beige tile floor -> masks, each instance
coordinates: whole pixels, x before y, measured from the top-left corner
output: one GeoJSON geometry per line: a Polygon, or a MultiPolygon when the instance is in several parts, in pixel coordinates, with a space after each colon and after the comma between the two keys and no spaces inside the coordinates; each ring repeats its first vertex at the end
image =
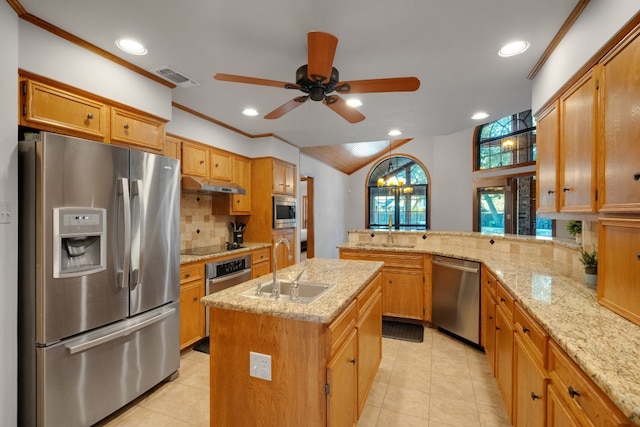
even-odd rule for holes
{"type": "MultiPolygon", "coordinates": [[[[446,426],[483,427],[509,427],[510,423],[485,355],[433,329],[425,328],[424,343],[413,343],[383,338],[383,357],[377,376],[357,427],[442,427],[446,426]]],[[[170,383],[162,384],[98,425],[105,427],[184,426],[209,426],[208,365],[208,355],[190,350],[182,356],[179,378],[170,383]]]]}

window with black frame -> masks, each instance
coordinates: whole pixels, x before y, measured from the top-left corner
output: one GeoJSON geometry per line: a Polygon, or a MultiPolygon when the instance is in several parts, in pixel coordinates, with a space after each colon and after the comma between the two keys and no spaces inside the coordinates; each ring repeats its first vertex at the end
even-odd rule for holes
{"type": "Polygon", "coordinates": [[[476,133],[476,170],[482,170],[535,164],[536,158],[536,124],[530,109],[516,114],[510,115],[478,127],[476,133]]]}
{"type": "Polygon", "coordinates": [[[367,228],[372,229],[388,229],[390,222],[392,228],[396,230],[425,230],[429,228],[428,217],[428,177],[424,168],[414,159],[402,156],[393,156],[382,161],[371,171],[368,181],[368,221],[367,228]]]}

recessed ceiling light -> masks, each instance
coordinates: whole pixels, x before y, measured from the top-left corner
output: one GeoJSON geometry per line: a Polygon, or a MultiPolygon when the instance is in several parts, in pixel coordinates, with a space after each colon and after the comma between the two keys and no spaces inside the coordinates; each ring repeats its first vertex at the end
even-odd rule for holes
{"type": "Polygon", "coordinates": [[[520,54],[527,50],[529,46],[529,42],[525,41],[514,41],[503,46],[498,52],[499,56],[504,57],[508,57],[520,54]]]}
{"type": "Polygon", "coordinates": [[[347,104],[352,107],[359,107],[363,105],[361,100],[356,98],[351,98],[346,101],[347,104]]]}
{"type": "Polygon", "coordinates": [[[125,52],[135,55],[145,55],[148,51],[146,47],[142,44],[134,40],[128,39],[120,39],[115,42],[118,47],[125,52]]]}
{"type": "Polygon", "coordinates": [[[398,136],[402,134],[403,133],[399,130],[396,129],[389,131],[388,135],[391,136],[398,136]]]}
{"type": "Polygon", "coordinates": [[[253,108],[245,108],[241,113],[247,116],[256,116],[259,114],[257,110],[253,108]]]}
{"type": "Polygon", "coordinates": [[[476,112],[471,118],[471,119],[476,120],[481,120],[486,118],[490,115],[484,112],[476,112]]]}

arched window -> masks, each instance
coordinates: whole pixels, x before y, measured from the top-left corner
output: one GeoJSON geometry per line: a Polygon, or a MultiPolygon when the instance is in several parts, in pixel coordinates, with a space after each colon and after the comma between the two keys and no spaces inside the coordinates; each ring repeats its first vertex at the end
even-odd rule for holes
{"type": "Polygon", "coordinates": [[[368,220],[367,229],[388,229],[390,220],[394,230],[425,230],[429,228],[428,215],[428,177],[427,172],[417,160],[406,156],[394,156],[383,160],[374,167],[370,173],[367,186],[368,192],[368,220]]]}

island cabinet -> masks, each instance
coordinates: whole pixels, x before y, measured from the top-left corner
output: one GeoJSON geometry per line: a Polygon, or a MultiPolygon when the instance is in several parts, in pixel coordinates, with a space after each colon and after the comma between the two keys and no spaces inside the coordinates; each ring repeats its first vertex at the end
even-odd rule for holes
{"type": "Polygon", "coordinates": [[[381,277],[379,272],[358,293],[333,320],[326,324],[305,320],[210,306],[211,424],[222,427],[249,426],[355,427],[381,359],[381,321],[380,301],[381,277]],[[271,380],[266,380],[251,376],[250,352],[260,353],[271,357],[271,380]]]}
{"type": "Polygon", "coordinates": [[[537,141],[536,148],[537,152],[536,173],[536,195],[536,212],[557,212],[558,208],[558,182],[557,178],[559,169],[558,155],[559,147],[559,120],[560,118],[558,102],[552,104],[546,109],[541,112],[537,118],[536,133],[537,131],[537,141]]]}
{"type": "Polygon", "coordinates": [[[599,66],[595,66],[580,79],[560,97],[560,168],[559,179],[560,197],[559,204],[560,212],[587,213],[596,212],[596,163],[597,109],[598,104],[597,77],[599,70],[599,66]]]}
{"type": "Polygon", "coordinates": [[[503,287],[498,281],[496,289],[496,330],[495,341],[496,347],[495,358],[495,372],[496,380],[508,414],[511,420],[513,420],[513,364],[514,328],[513,315],[514,299],[504,286],[503,287]]]}
{"type": "Polygon", "coordinates": [[[496,309],[497,305],[496,298],[496,293],[497,281],[494,276],[483,264],[481,268],[481,281],[482,285],[481,302],[481,344],[484,348],[490,366],[493,372],[495,372],[496,352],[496,309]]]}
{"type": "Polygon", "coordinates": [[[601,390],[596,386],[555,342],[551,341],[549,345],[548,367],[550,380],[548,391],[550,397],[547,424],[549,427],[582,426],[597,426],[602,427],[625,426],[631,425],[629,421],[601,390]]]}
{"type": "Polygon", "coordinates": [[[180,348],[181,350],[194,344],[205,336],[205,326],[204,321],[205,317],[204,306],[199,302],[205,293],[204,272],[204,266],[203,262],[196,262],[182,265],[180,271],[180,348]]]}
{"type": "Polygon", "coordinates": [[[638,100],[640,96],[640,28],[636,28],[602,59],[602,74],[600,86],[600,99],[602,128],[599,153],[599,195],[598,200],[599,210],[603,212],[640,212],[640,151],[637,144],[640,133],[640,121],[638,117],[638,100]]]}
{"type": "Polygon", "coordinates": [[[383,315],[401,318],[431,321],[431,297],[430,286],[425,290],[428,269],[425,264],[431,265],[431,262],[425,263],[425,255],[421,254],[387,252],[383,251],[340,249],[340,259],[383,261],[384,265],[382,272],[382,301],[383,315]]]}

